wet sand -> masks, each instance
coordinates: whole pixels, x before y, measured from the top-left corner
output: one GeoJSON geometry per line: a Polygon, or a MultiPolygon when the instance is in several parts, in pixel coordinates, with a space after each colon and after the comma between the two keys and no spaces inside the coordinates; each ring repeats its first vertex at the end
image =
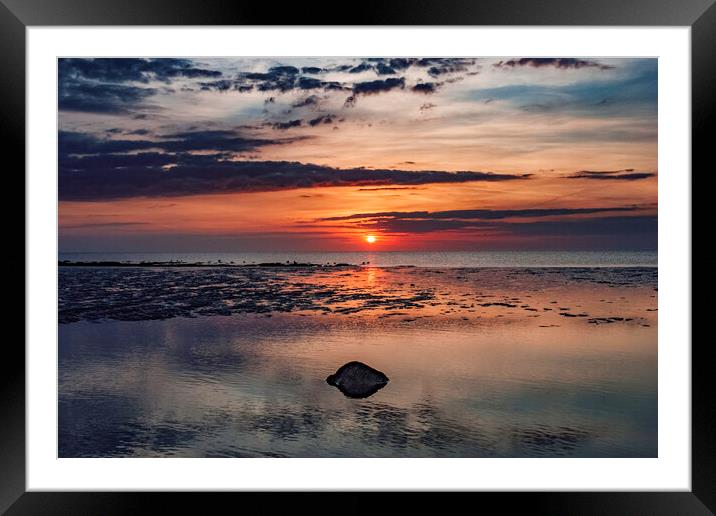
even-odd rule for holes
{"type": "Polygon", "coordinates": [[[407,267],[267,268],[60,268],[59,431],[60,456],[99,456],[462,457],[522,457],[541,456],[626,457],[657,456],[657,272],[655,268],[444,269],[407,267]],[[391,383],[367,399],[349,399],[325,382],[325,377],[350,360],[360,360],[388,374],[391,383]]]}

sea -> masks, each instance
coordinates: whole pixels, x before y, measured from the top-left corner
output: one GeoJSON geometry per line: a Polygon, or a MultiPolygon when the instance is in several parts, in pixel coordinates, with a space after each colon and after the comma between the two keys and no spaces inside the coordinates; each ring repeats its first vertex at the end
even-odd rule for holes
{"type": "Polygon", "coordinates": [[[470,252],[450,251],[448,252],[323,252],[319,253],[293,252],[174,253],[63,252],[59,253],[59,260],[80,261],[115,261],[137,263],[153,261],[177,261],[189,263],[224,264],[248,264],[293,262],[321,264],[345,263],[355,265],[369,265],[379,267],[403,266],[456,268],[463,267],[656,267],[658,263],[657,251],[488,251],[470,252]]]}

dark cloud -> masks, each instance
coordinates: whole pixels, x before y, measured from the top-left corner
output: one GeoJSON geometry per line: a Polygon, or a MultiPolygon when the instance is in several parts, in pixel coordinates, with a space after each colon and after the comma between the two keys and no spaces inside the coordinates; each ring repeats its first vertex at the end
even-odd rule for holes
{"type": "Polygon", "coordinates": [[[293,108],[297,108],[310,106],[314,106],[318,104],[320,100],[318,96],[314,95],[309,95],[311,96],[306,97],[295,102],[291,105],[293,108]]]}
{"type": "Polygon", "coordinates": [[[356,83],[353,86],[353,92],[356,94],[372,94],[390,91],[394,89],[403,89],[405,86],[405,78],[389,78],[384,80],[378,80],[356,83]]]}
{"type": "Polygon", "coordinates": [[[433,82],[427,82],[423,83],[419,83],[413,86],[411,89],[414,92],[427,94],[431,94],[435,92],[441,84],[433,82]]]}
{"type": "Polygon", "coordinates": [[[376,67],[376,71],[378,75],[391,75],[396,73],[396,70],[389,65],[382,62],[378,63],[376,67]]]}
{"type": "Polygon", "coordinates": [[[281,139],[273,140],[254,138],[246,138],[232,131],[222,130],[208,130],[204,131],[181,132],[162,135],[156,140],[101,139],[86,133],[60,131],[58,135],[58,144],[60,159],[60,166],[62,167],[64,157],[71,155],[86,155],[112,153],[123,153],[135,151],[155,149],[177,153],[195,151],[212,151],[241,152],[255,150],[263,146],[277,144],[290,143],[297,140],[293,139],[281,139]]]}
{"type": "Polygon", "coordinates": [[[299,69],[293,66],[276,66],[269,68],[269,73],[277,75],[295,75],[299,74],[299,69]]]}
{"type": "Polygon", "coordinates": [[[552,67],[560,69],[596,68],[604,70],[615,68],[613,66],[601,64],[595,61],[572,58],[523,58],[497,62],[494,66],[499,68],[504,67],[514,68],[519,67],[528,66],[536,68],[545,67],[552,67]]]}
{"type": "Polygon", "coordinates": [[[446,65],[442,66],[433,66],[428,69],[428,74],[433,77],[437,77],[441,75],[467,71],[467,67],[460,65],[446,65]]]}
{"type": "Polygon", "coordinates": [[[283,122],[279,122],[272,124],[272,128],[280,130],[284,130],[292,128],[299,127],[303,124],[302,120],[298,119],[283,122]]]}
{"type": "Polygon", "coordinates": [[[468,72],[469,67],[476,65],[476,59],[468,58],[423,58],[416,61],[414,65],[428,68],[427,73],[432,77],[437,77],[445,75],[450,75],[462,72],[468,72]]]}
{"type": "Polygon", "coordinates": [[[533,210],[465,210],[450,212],[388,212],[384,214],[356,214],[356,217],[339,217],[322,219],[318,222],[333,221],[343,221],[352,223],[348,226],[387,233],[397,233],[418,234],[445,231],[480,231],[500,235],[509,235],[515,237],[586,238],[603,237],[608,244],[626,248],[633,246],[655,248],[657,241],[657,217],[653,215],[645,215],[637,214],[626,216],[621,215],[571,218],[555,220],[538,220],[542,217],[594,214],[639,211],[639,207],[622,207],[624,208],[560,209],[545,210],[542,214],[533,210]],[[519,221],[524,217],[536,218],[537,220],[519,221]]]}
{"type": "Polygon", "coordinates": [[[428,73],[435,76],[440,75],[454,73],[468,70],[468,67],[475,65],[477,61],[473,58],[367,58],[357,65],[341,69],[347,70],[351,73],[359,73],[374,70],[378,75],[389,74],[393,74],[407,69],[413,67],[428,69],[428,73]]]}
{"type": "Polygon", "coordinates": [[[320,219],[322,221],[338,221],[364,219],[382,219],[405,220],[415,219],[426,220],[458,220],[462,221],[479,220],[496,220],[510,218],[531,218],[589,214],[605,212],[629,212],[641,209],[635,206],[622,207],[570,208],[515,209],[499,210],[485,209],[453,210],[434,212],[421,211],[407,212],[385,212],[361,213],[344,216],[332,217],[320,219]]]}
{"type": "Polygon", "coordinates": [[[308,124],[313,127],[321,124],[330,124],[334,122],[335,116],[330,114],[326,114],[315,118],[308,121],[308,124]]]}
{"type": "Polygon", "coordinates": [[[66,81],[87,80],[112,83],[135,82],[146,83],[153,80],[167,82],[179,77],[191,78],[206,77],[218,77],[223,74],[219,71],[199,68],[190,60],[186,59],[164,58],[151,59],[135,58],[96,58],[92,59],[78,58],[62,58],[57,61],[60,84],[66,81]]]}
{"type": "Polygon", "coordinates": [[[234,87],[234,81],[226,79],[208,82],[203,82],[199,83],[201,90],[206,91],[213,90],[220,91],[228,91],[234,87]]]}
{"type": "Polygon", "coordinates": [[[408,68],[418,60],[414,58],[393,58],[388,60],[388,66],[395,70],[404,70],[408,68]]]}
{"type": "Polygon", "coordinates": [[[631,181],[644,179],[656,176],[656,173],[650,172],[635,172],[634,169],[622,169],[624,170],[606,171],[580,171],[564,177],[572,179],[610,180],[614,180],[631,181]]]}
{"type": "Polygon", "coordinates": [[[145,84],[154,81],[170,83],[177,78],[214,78],[222,76],[222,72],[196,67],[192,61],[184,59],[99,58],[95,59],[73,58],[64,58],[58,60],[58,104],[60,110],[112,114],[123,114],[144,107],[143,103],[147,98],[162,92],[171,93],[173,90],[144,87],[129,83],[140,83],[145,84]]]}
{"type": "Polygon", "coordinates": [[[60,111],[69,111],[112,114],[124,114],[143,106],[144,100],[158,93],[158,89],[116,84],[104,84],[76,81],[65,81],[60,83],[58,93],[58,106],[60,111]]]}
{"type": "MultiPolygon", "coordinates": [[[[360,227],[388,233],[428,233],[438,231],[480,230],[495,233],[529,237],[585,237],[604,236],[613,237],[615,241],[621,236],[630,236],[639,235],[646,236],[646,242],[640,238],[640,246],[655,247],[657,238],[657,216],[629,216],[601,217],[567,220],[519,222],[493,221],[425,219],[421,220],[399,219],[375,220],[360,227]]],[[[631,240],[625,239],[619,243],[627,248],[631,240]]]]}
{"type": "Polygon", "coordinates": [[[86,156],[66,156],[61,159],[60,168],[68,170],[91,170],[107,168],[150,167],[160,167],[172,164],[176,164],[178,160],[178,156],[174,154],[151,152],[142,152],[134,154],[102,154],[86,156]]]}
{"type": "MultiPolygon", "coordinates": [[[[234,78],[200,82],[200,89],[206,91],[212,90],[221,92],[234,91],[244,92],[253,90],[285,93],[298,90],[349,91],[366,94],[383,92],[405,88],[405,78],[392,78],[380,80],[356,82],[352,81],[343,82],[323,80],[315,76],[330,72],[345,71],[354,74],[371,71],[378,75],[394,75],[413,66],[421,69],[431,77],[456,74],[462,71],[469,75],[477,72],[468,68],[476,63],[475,59],[463,58],[367,58],[355,65],[340,65],[329,68],[314,67],[310,66],[299,68],[292,66],[273,66],[262,72],[239,72],[234,78]]],[[[431,93],[442,84],[429,82],[412,88],[415,92],[431,93]]],[[[442,82],[453,82],[463,77],[449,77],[442,82]]]]}
{"type": "Polygon", "coordinates": [[[296,85],[297,88],[303,90],[308,90],[321,89],[326,91],[335,90],[343,90],[348,88],[338,82],[332,81],[324,81],[313,78],[306,77],[302,77],[297,80],[296,85]]]}
{"type": "Polygon", "coordinates": [[[364,62],[354,67],[349,70],[348,69],[349,73],[359,73],[373,69],[373,65],[372,65],[368,63],[364,62]]]}
{"type": "MultiPolygon", "coordinates": [[[[137,58],[100,58],[96,59],[73,58],[59,60],[59,110],[111,114],[127,114],[152,108],[147,102],[148,97],[172,91],[154,87],[142,87],[141,84],[158,81],[168,84],[178,78],[195,79],[212,79],[194,83],[192,87],[182,86],[183,91],[249,92],[253,91],[286,93],[292,91],[351,91],[355,94],[370,94],[406,88],[405,78],[394,77],[383,80],[352,82],[325,81],[314,76],[333,71],[347,71],[353,73],[372,71],[377,75],[393,75],[412,66],[422,69],[431,77],[463,73],[478,73],[468,68],[477,62],[474,58],[366,58],[357,65],[340,65],[329,69],[309,66],[300,68],[288,65],[270,67],[265,71],[240,72],[231,78],[222,77],[222,72],[201,67],[189,59],[159,58],[155,59],[137,58]]],[[[433,82],[420,82],[410,88],[413,92],[432,93],[442,84],[433,82]]],[[[462,79],[462,77],[448,77],[442,83],[462,79]]]]}
{"type": "Polygon", "coordinates": [[[347,97],[344,103],[343,107],[346,108],[351,108],[355,106],[356,104],[356,100],[357,100],[355,95],[350,95],[352,96],[347,97]]]}
{"type": "Polygon", "coordinates": [[[317,89],[322,87],[323,81],[313,78],[305,77],[301,77],[298,81],[296,85],[297,88],[306,90],[313,89],[317,89]]]}
{"type": "Polygon", "coordinates": [[[87,201],[142,197],[160,197],[218,193],[251,192],[334,186],[368,186],[417,185],[433,183],[458,183],[478,181],[506,181],[524,178],[520,176],[479,172],[410,171],[394,170],[342,169],[292,162],[232,161],[227,154],[176,154],[163,158],[160,153],[147,153],[143,155],[121,154],[77,157],[61,156],[59,171],[59,195],[61,200],[87,201]]]}
{"type": "Polygon", "coordinates": [[[316,90],[320,89],[325,91],[351,89],[338,82],[334,81],[325,81],[312,77],[298,75],[299,71],[293,67],[275,67],[266,73],[243,73],[230,80],[220,80],[200,83],[201,89],[206,91],[213,90],[221,92],[232,90],[240,92],[246,92],[254,89],[265,92],[276,91],[283,93],[295,90],[316,90]],[[288,69],[292,69],[296,71],[296,73],[289,73],[288,69]]]}
{"type": "Polygon", "coordinates": [[[317,219],[313,224],[323,225],[327,222],[342,223],[347,227],[398,234],[419,234],[444,231],[478,231],[495,235],[531,238],[537,237],[556,243],[565,241],[574,243],[574,239],[581,239],[593,243],[599,241],[600,245],[615,248],[655,248],[657,243],[657,216],[642,214],[650,206],[624,206],[620,207],[525,209],[503,210],[478,209],[472,210],[454,210],[435,212],[420,211],[412,212],[388,212],[360,213],[346,216],[317,219]]]}
{"type": "Polygon", "coordinates": [[[326,70],[322,68],[316,67],[302,67],[301,69],[302,73],[309,74],[318,74],[326,72],[326,70]]]}

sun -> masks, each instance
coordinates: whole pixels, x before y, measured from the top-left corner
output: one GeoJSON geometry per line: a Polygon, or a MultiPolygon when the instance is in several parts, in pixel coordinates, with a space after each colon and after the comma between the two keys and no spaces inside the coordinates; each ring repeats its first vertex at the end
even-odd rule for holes
{"type": "Polygon", "coordinates": [[[376,242],[377,240],[377,238],[373,235],[367,235],[365,238],[366,242],[370,244],[372,244],[376,242]]]}

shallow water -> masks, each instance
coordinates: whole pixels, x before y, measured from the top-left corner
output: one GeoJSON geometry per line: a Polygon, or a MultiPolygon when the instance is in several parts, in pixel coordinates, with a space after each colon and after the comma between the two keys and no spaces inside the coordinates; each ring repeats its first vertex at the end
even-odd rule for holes
{"type": "Polygon", "coordinates": [[[657,456],[657,326],[656,269],[469,269],[373,268],[312,271],[189,269],[60,269],[59,351],[59,456],[324,457],[633,457],[657,456]],[[348,399],[324,379],[350,360],[360,360],[388,374],[390,383],[367,399],[348,399]]]}

